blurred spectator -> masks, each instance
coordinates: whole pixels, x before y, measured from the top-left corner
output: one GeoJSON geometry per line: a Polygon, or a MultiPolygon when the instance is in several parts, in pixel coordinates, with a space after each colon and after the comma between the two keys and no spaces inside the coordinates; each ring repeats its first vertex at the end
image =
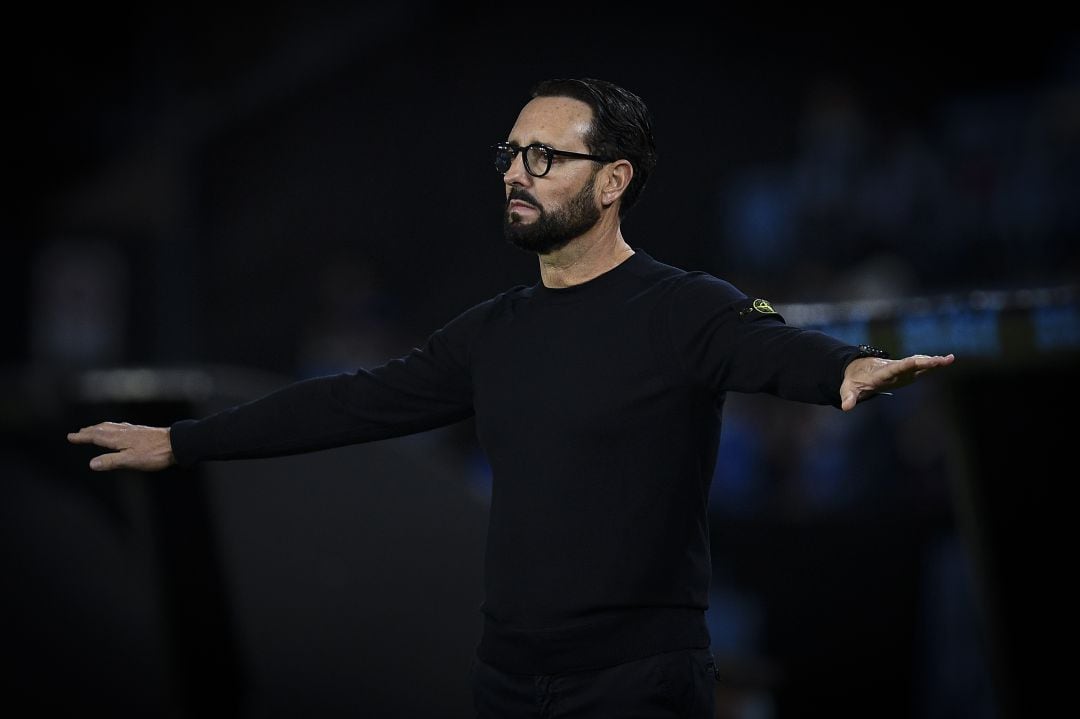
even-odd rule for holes
{"type": "Polygon", "coordinates": [[[810,87],[805,110],[799,126],[799,148],[792,164],[796,200],[800,255],[823,255],[828,259],[850,258],[857,248],[852,245],[860,232],[855,223],[859,219],[853,211],[855,195],[863,184],[872,148],[871,121],[866,117],[858,99],[850,86],[836,78],[823,78],[810,87]]]}
{"type": "Polygon", "coordinates": [[[1020,92],[954,95],[940,102],[920,125],[868,111],[853,86],[842,78],[826,77],[811,82],[800,122],[797,147],[788,159],[736,168],[721,187],[721,242],[717,263],[733,272],[759,276],[763,291],[783,290],[789,298],[826,299],[834,269],[884,253],[911,267],[913,283],[928,292],[983,287],[1042,285],[1075,281],[1080,268],[1075,238],[1080,218],[1080,89],[1066,81],[1020,92]]]}

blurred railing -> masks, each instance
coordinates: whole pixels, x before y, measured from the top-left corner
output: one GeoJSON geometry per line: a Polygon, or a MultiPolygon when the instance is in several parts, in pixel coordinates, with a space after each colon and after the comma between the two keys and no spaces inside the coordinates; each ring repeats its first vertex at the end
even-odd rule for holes
{"type": "Polygon", "coordinates": [[[777,309],[790,325],[816,329],[856,344],[864,342],[888,349],[893,357],[915,354],[955,353],[969,359],[1012,364],[1073,354],[1080,351],[1080,285],[1064,285],[1011,290],[979,290],[934,296],[778,305],[777,309]]]}

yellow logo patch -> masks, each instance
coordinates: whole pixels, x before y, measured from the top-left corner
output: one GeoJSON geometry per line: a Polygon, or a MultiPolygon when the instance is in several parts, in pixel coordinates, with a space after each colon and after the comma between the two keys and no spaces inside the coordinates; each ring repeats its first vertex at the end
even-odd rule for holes
{"type": "Polygon", "coordinates": [[[753,309],[759,312],[767,314],[775,314],[776,312],[771,306],[768,300],[764,299],[755,299],[753,302],[753,309]]]}

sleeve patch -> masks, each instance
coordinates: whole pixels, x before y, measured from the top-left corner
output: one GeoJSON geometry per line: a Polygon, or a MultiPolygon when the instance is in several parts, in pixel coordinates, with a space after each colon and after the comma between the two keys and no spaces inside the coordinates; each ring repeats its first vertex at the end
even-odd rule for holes
{"type": "Polygon", "coordinates": [[[762,314],[778,314],[773,308],[767,299],[753,299],[752,304],[739,311],[740,317],[745,317],[754,311],[762,314]]]}
{"type": "Polygon", "coordinates": [[[769,300],[759,298],[751,300],[743,300],[743,302],[749,301],[749,304],[736,305],[739,319],[743,322],[753,322],[759,320],[767,320],[776,321],[786,324],[785,318],[776,310],[772,306],[769,300]]]}

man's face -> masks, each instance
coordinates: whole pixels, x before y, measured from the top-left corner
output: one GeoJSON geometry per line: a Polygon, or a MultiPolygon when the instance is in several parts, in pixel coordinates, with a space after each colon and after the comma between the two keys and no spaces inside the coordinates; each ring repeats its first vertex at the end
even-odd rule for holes
{"type": "MultiPolygon", "coordinates": [[[[554,156],[549,173],[541,177],[534,177],[525,170],[520,152],[504,176],[507,200],[503,225],[506,239],[521,249],[539,254],[547,254],[558,250],[594,226],[600,217],[600,207],[595,196],[595,178],[599,169],[599,164],[586,160],[571,160],[558,156],[554,156]]],[[[588,153],[588,149],[582,140],[591,123],[591,110],[587,104],[571,98],[555,97],[534,98],[521,111],[508,139],[511,144],[521,148],[533,143],[542,143],[559,150],[588,153]]]]}

